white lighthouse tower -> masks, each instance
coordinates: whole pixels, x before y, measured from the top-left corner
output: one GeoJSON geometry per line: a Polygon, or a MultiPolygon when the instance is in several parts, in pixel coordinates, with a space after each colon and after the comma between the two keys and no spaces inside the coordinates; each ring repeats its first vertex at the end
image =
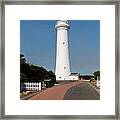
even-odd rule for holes
{"type": "Polygon", "coordinates": [[[69,55],[68,40],[68,31],[70,27],[67,20],[58,20],[56,25],[55,27],[57,31],[57,43],[56,58],[56,68],[55,72],[56,76],[56,80],[70,80],[70,70],[69,55]]]}

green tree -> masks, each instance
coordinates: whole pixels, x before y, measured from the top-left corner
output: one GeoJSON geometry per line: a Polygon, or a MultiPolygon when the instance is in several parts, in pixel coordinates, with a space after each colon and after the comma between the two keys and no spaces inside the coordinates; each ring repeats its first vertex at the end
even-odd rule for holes
{"type": "Polygon", "coordinates": [[[97,79],[97,76],[100,77],[100,71],[97,71],[93,73],[94,77],[94,79],[97,79]]]}
{"type": "Polygon", "coordinates": [[[21,73],[20,74],[20,82],[23,82],[27,80],[27,78],[25,74],[21,73]]]}
{"type": "Polygon", "coordinates": [[[56,82],[56,78],[55,74],[51,71],[48,72],[49,79],[51,79],[51,83],[55,84],[54,83],[56,82]]]}
{"type": "Polygon", "coordinates": [[[51,82],[54,83],[56,79],[55,75],[52,71],[48,71],[44,68],[42,66],[40,67],[36,65],[31,64],[31,65],[28,63],[27,63],[25,58],[23,54],[20,54],[20,80],[22,81],[26,81],[26,80],[30,82],[31,81],[36,81],[34,82],[43,81],[46,79],[51,79],[51,82]]]}
{"type": "Polygon", "coordinates": [[[23,54],[20,54],[20,64],[22,64],[26,63],[26,60],[23,54]]]}

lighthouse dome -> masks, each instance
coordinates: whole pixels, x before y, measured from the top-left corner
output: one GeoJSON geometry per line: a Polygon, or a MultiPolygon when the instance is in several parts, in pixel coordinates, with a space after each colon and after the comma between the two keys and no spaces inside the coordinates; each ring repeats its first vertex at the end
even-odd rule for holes
{"type": "Polygon", "coordinates": [[[56,25],[55,28],[57,29],[62,27],[63,29],[63,27],[68,29],[70,27],[67,20],[58,20],[56,25]]]}

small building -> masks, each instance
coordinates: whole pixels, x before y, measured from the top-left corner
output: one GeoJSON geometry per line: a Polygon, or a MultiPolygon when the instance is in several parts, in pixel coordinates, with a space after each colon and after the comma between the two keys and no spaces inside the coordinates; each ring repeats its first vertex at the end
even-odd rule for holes
{"type": "Polygon", "coordinates": [[[45,79],[42,83],[43,88],[48,88],[54,86],[54,81],[53,83],[51,79],[45,79]]]}
{"type": "Polygon", "coordinates": [[[69,77],[70,75],[70,80],[79,80],[80,73],[76,72],[72,73],[70,73],[69,77]]]}

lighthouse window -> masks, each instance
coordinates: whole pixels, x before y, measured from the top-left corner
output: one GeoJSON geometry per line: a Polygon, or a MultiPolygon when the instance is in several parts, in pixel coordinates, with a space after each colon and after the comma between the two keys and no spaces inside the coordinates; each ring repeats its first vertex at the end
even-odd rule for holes
{"type": "Polygon", "coordinates": [[[66,69],[66,67],[63,68],[66,69]]]}
{"type": "Polygon", "coordinates": [[[65,44],[65,42],[62,43],[65,44]]]}

